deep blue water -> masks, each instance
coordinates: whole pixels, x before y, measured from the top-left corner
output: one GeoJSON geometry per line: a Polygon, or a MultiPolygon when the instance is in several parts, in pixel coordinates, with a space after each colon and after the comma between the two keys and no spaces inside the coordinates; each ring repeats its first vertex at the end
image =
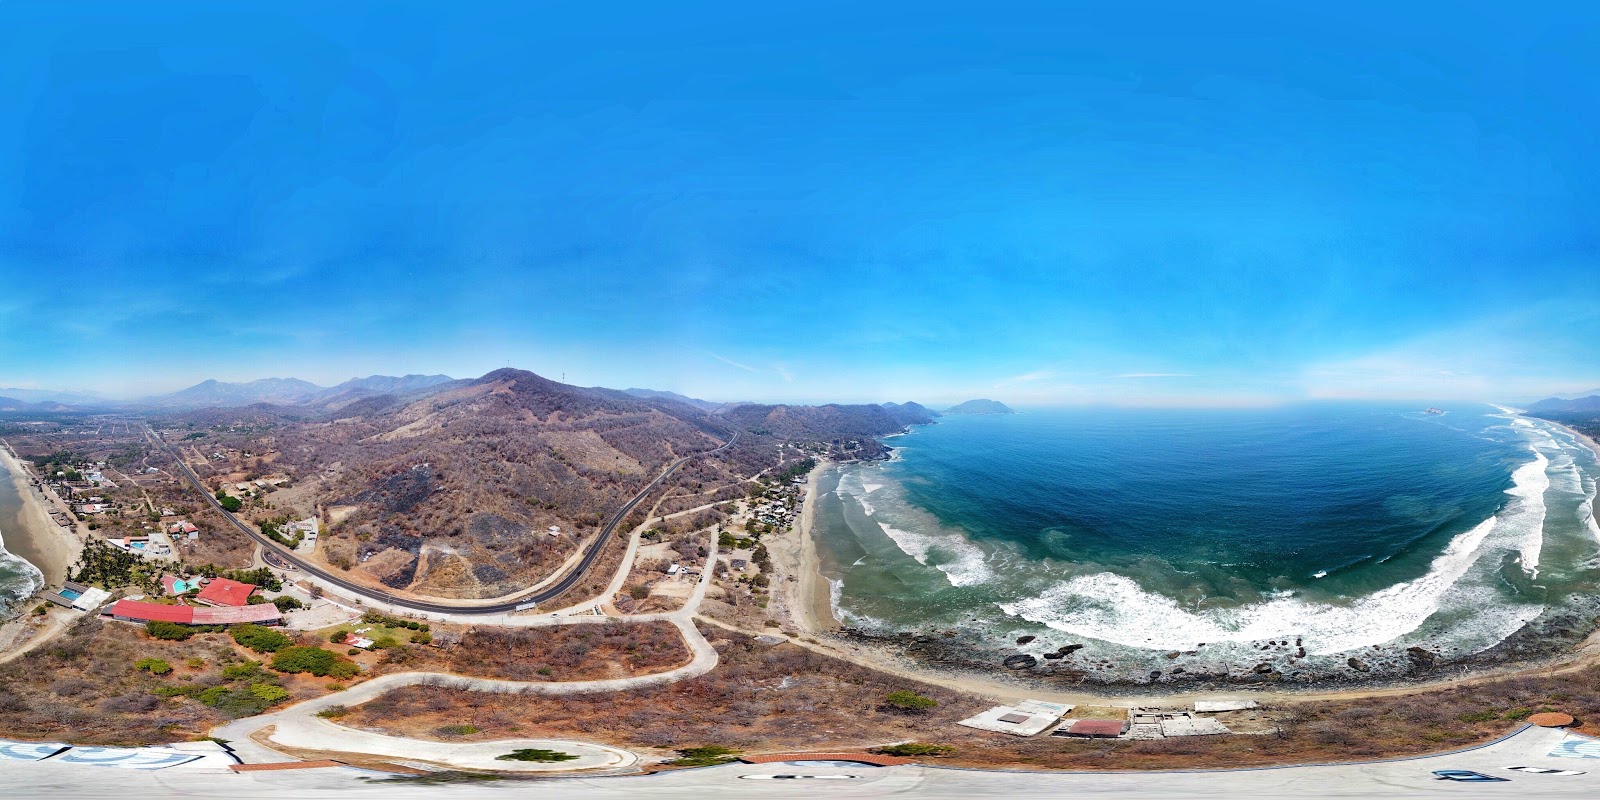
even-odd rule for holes
{"type": "Polygon", "coordinates": [[[1529,459],[1521,443],[1473,435],[1456,419],[1368,408],[1318,406],[1260,411],[1162,411],[1080,410],[979,418],[955,416],[904,441],[903,459],[884,472],[903,483],[908,500],[978,539],[997,539],[1018,546],[1032,559],[1056,558],[1119,567],[1154,558],[1176,569],[1215,573],[1215,591],[1259,592],[1305,582],[1318,572],[1363,583],[1380,582],[1423,566],[1407,554],[1431,554],[1437,544],[1483,520],[1499,507],[1513,466],[1529,459]]]}
{"type": "Polygon", "coordinates": [[[1117,649],[1174,650],[1225,641],[1245,647],[1263,638],[1304,637],[1309,651],[1326,656],[1381,643],[1415,639],[1460,653],[1485,648],[1554,605],[1550,597],[1594,585],[1597,531],[1585,514],[1593,494],[1594,456],[1556,427],[1480,405],[1449,407],[1444,415],[1425,415],[1419,408],[1363,404],[1320,404],[1249,410],[1042,410],[1006,416],[950,417],[887,441],[899,451],[889,464],[843,466],[825,479],[818,509],[818,538],[841,616],[860,625],[901,629],[933,624],[1020,633],[1065,632],[1117,649]]]}

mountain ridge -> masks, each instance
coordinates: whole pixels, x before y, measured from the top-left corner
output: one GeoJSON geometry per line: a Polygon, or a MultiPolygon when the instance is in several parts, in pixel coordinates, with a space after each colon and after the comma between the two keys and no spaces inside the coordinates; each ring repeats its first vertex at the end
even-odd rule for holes
{"type": "Polygon", "coordinates": [[[975,399],[960,403],[944,410],[945,414],[1010,414],[1015,413],[1013,409],[998,401],[987,399],[975,399]]]}
{"type": "Polygon", "coordinates": [[[1531,413],[1571,413],[1600,412],[1600,392],[1586,396],[1574,398],[1551,397],[1530,404],[1526,410],[1531,413]]]}

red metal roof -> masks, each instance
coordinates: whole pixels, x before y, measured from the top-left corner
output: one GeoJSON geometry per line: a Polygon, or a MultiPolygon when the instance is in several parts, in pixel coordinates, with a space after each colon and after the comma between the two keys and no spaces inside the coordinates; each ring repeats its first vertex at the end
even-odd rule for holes
{"type": "Polygon", "coordinates": [[[273,622],[281,621],[281,614],[272,603],[234,607],[195,607],[138,602],[124,599],[118,601],[111,607],[110,614],[115,617],[139,621],[162,621],[198,625],[219,625],[273,622]]]}
{"type": "Polygon", "coordinates": [[[110,612],[111,616],[141,621],[160,621],[193,624],[194,609],[187,606],[147,603],[121,599],[112,606],[110,612]]]}
{"type": "Polygon", "coordinates": [[[220,606],[243,606],[247,604],[249,596],[255,591],[256,586],[235,581],[225,578],[216,578],[206,585],[196,597],[200,602],[220,606]]]}
{"type": "Polygon", "coordinates": [[[1119,736],[1123,730],[1123,722],[1117,720],[1083,719],[1073,723],[1068,730],[1069,734],[1092,736],[1108,736],[1112,737],[1119,736]]]}
{"type": "Polygon", "coordinates": [[[232,607],[199,607],[191,609],[193,613],[193,624],[202,625],[277,622],[282,618],[276,606],[270,603],[232,607]]]}

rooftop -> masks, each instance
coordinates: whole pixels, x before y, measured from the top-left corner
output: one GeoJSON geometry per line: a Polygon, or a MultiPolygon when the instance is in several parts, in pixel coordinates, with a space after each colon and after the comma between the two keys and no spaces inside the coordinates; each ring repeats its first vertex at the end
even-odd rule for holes
{"type": "Polygon", "coordinates": [[[217,608],[149,603],[122,599],[113,604],[107,613],[117,618],[141,622],[160,621],[183,624],[204,625],[274,622],[281,620],[281,614],[274,605],[270,604],[217,608]]]}
{"type": "Polygon", "coordinates": [[[196,599],[203,603],[222,606],[243,606],[247,604],[250,596],[255,590],[256,586],[224,578],[216,578],[203,588],[196,599]]]}

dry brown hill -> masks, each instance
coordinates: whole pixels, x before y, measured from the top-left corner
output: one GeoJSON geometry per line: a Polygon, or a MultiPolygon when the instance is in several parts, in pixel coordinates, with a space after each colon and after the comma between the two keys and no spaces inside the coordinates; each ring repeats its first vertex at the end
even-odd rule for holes
{"type": "Polygon", "coordinates": [[[364,574],[388,586],[443,596],[484,597],[507,593],[546,577],[577,549],[579,538],[595,531],[605,518],[677,457],[718,447],[731,433],[698,410],[674,404],[667,409],[626,395],[559,384],[528,372],[507,369],[403,403],[379,396],[333,411],[335,419],[279,427],[274,431],[280,465],[300,475],[317,476],[326,518],[340,520],[325,537],[321,550],[330,564],[364,574]],[[563,528],[561,537],[545,533],[552,524],[563,528]]]}
{"type": "Polygon", "coordinates": [[[667,395],[641,397],[622,391],[571,386],[524,371],[503,368],[477,379],[446,383],[409,394],[344,395],[319,407],[258,405],[244,408],[190,412],[167,421],[180,429],[206,430],[205,449],[239,451],[243,472],[216,471],[215,483],[280,474],[293,478],[290,486],[248,504],[244,513],[253,520],[316,511],[327,525],[317,557],[359,579],[432,596],[475,598],[501,596],[529,586],[553,574],[619,508],[679,456],[715,449],[738,431],[744,432],[733,449],[685,464],[660,491],[675,494],[670,508],[690,508],[743,495],[742,479],[779,465],[778,441],[856,441],[851,453],[869,458],[884,449],[871,438],[900,430],[905,415],[880,406],[744,406],[708,410],[667,395]],[[547,534],[550,525],[562,528],[559,537],[547,534]]]}

